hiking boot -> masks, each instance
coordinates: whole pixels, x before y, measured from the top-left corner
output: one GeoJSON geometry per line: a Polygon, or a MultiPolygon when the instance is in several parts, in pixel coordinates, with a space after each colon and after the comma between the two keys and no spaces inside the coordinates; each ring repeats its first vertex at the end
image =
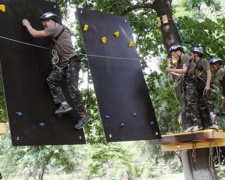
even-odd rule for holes
{"type": "Polygon", "coordinates": [[[80,129],[84,127],[90,120],[91,122],[91,119],[87,114],[85,118],[81,118],[75,126],[75,129],[80,129]]]}
{"type": "Polygon", "coordinates": [[[72,110],[72,108],[69,104],[63,105],[65,104],[60,104],[62,105],[58,108],[59,109],[55,111],[55,115],[56,113],[57,115],[66,113],[72,110]]]}
{"type": "Polygon", "coordinates": [[[216,124],[212,124],[214,125],[210,126],[210,129],[214,129],[218,131],[219,131],[219,126],[216,124]]]}

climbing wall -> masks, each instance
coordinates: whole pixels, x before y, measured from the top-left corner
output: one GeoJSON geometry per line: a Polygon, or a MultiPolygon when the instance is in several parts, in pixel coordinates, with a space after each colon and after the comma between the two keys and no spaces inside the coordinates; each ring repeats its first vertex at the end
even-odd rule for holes
{"type": "Polygon", "coordinates": [[[140,62],[133,39],[128,20],[124,17],[82,9],[78,8],[76,14],[79,21],[83,37],[83,39],[93,80],[104,129],[106,138],[108,142],[122,141],[141,140],[159,139],[161,136],[159,128],[156,119],[153,107],[150,99],[149,94],[143,74],[140,62]]]}
{"type": "MultiPolygon", "coordinates": [[[[50,50],[42,47],[50,47],[51,39],[43,38],[35,38],[31,37],[25,27],[22,26],[22,19],[27,18],[31,23],[34,28],[41,30],[40,17],[44,12],[52,12],[60,15],[58,4],[39,0],[0,0],[0,54],[0,58],[5,95],[9,121],[10,125],[10,131],[13,145],[51,145],[74,144],[84,144],[85,140],[84,135],[82,130],[75,130],[74,126],[79,118],[78,114],[74,111],[64,115],[59,119],[55,116],[54,112],[59,107],[54,104],[48,88],[47,86],[46,79],[52,70],[50,50]],[[31,44],[37,45],[33,47],[31,44]]],[[[69,102],[71,103],[68,97],[68,92],[66,88],[65,82],[63,82],[64,91],[69,102]]]]}

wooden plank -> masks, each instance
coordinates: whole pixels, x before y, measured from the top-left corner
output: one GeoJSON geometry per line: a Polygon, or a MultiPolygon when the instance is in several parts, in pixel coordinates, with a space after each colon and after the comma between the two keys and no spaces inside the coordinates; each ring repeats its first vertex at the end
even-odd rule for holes
{"type": "Polygon", "coordinates": [[[5,123],[0,122],[0,135],[3,135],[7,133],[7,124],[5,123]]]}
{"type": "Polygon", "coordinates": [[[196,150],[197,149],[206,148],[214,147],[218,147],[225,146],[225,139],[217,139],[219,140],[205,141],[194,142],[180,143],[164,144],[161,145],[162,151],[180,151],[184,150],[193,149],[194,146],[196,150]]]}
{"type": "Polygon", "coordinates": [[[196,141],[200,141],[204,140],[207,141],[215,139],[225,139],[225,132],[219,132],[211,129],[209,130],[205,130],[193,132],[184,133],[180,133],[167,135],[162,135],[162,139],[160,139],[150,140],[150,144],[161,144],[176,143],[180,143],[196,141]]]}
{"type": "Polygon", "coordinates": [[[151,139],[150,144],[160,144],[162,149],[162,151],[180,151],[184,150],[193,149],[193,147],[197,149],[203,148],[218,147],[225,146],[225,132],[221,131],[218,131],[210,129],[211,130],[205,130],[193,132],[184,133],[170,134],[166,135],[162,135],[162,139],[152,140],[151,139]]]}

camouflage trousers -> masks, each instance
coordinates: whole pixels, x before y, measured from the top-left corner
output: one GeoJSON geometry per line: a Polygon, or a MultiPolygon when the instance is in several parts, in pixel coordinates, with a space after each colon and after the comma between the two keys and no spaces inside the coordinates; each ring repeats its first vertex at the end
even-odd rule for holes
{"type": "Polygon", "coordinates": [[[73,102],[74,107],[77,111],[80,114],[78,115],[86,114],[86,110],[84,106],[81,93],[78,87],[79,73],[81,66],[80,67],[80,62],[75,61],[71,61],[65,68],[61,69],[55,67],[49,76],[48,75],[47,81],[49,88],[55,104],[58,104],[63,102],[66,101],[66,100],[61,87],[61,84],[64,79],[66,79],[68,88],[69,94],[73,102]]]}
{"type": "Polygon", "coordinates": [[[187,112],[189,116],[189,118],[188,118],[190,122],[189,121],[190,126],[195,125],[201,126],[201,120],[199,111],[198,106],[198,96],[197,87],[196,87],[194,82],[190,80],[186,80],[184,83],[184,87],[185,101],[186,107],[185,107],[187,112]]]}
{"type": "Polygon", "coordinates": [[[210,95],[210,92],[206,93],[204,93],[205,84],[203,83],[197,82],[193,80],[189,80],[185,81],[185,95],[186,107],[186,111],[188,112],[190,123],[190,125],[199,125],[205,127],[211,126],[213,122],[211,122],[210,115],[211,112],[214,112],[214,108],[213,101],[210,95]]]}

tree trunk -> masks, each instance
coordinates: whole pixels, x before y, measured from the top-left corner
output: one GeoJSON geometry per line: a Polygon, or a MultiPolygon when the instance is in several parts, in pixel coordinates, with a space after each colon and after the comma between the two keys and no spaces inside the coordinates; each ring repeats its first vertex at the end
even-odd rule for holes
{"type": "Polygon", "coordinates": [[[39,176],[39,180],[43,180],[44,175],[45,171],[45,168],[42,168],[42,171],[40,175],[39,176]]]}
{"type": "Polygon", "coordinates": [[[199,149],[195,150],[197,154],[196,161],[192,156],[192,150],[189,150],[188,153],[190,164],[190,165],[194,179],[195,180],[201,180],[205,179],[210,180],[219,180],[218,175],[217,177],[216,171],[212,163],[211,165],[210,158],[209,148],[204,148],[206,149],[199,149]]]}
{"type": "Polygon", "coordinates": [[[164,24],[161,20],[161,27],[160,27],[162,34],[164,42],[164,44],[167,50],[167,51],[169,55],[169,48],[173,45],[177,44],[181,44],[180,38],[178,33],[177,30],[177,29],[172,20],[172,11],[171,4],[172,0],[155,0],[153,3],[153,9],[156,11],[158,18],[159,16],[162,21],[162,16],[165,15],[167,15],[168,19],[168,23],[164,24]]]}
{"type": "Polygon", "coordinates": [[[193,150],[188,150],[182,151],[181,156],[182,160],[183,170],[185,177],[186,180],[219,180],[218,175],[217,177],[216,171],[212,163],[211,165],[210,163],[209,149],[205,148],[206,149],[199,149],[195,150],[196,154],[197,154],[196,158],[193,158],[192,154],[193,152],[193,150]]]}

